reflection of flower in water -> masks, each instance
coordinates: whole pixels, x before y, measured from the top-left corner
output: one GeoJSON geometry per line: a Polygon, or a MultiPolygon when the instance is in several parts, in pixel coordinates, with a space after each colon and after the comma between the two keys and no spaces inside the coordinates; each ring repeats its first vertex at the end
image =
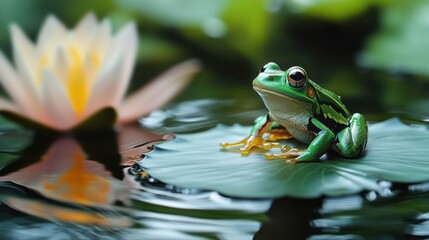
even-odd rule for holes
{"type": "Polygon", "coordinates": [[[0,82],[13,102],[0,97],[0,109],[6,110],[58,130],[69,130],[96,112],[105,107],[114,107],[118,112],[119,122],[129,122],[159,107],[167,101],[188,82],[190,75],[196,71],[199,65],[194,61],[189,61],[170,70],[156,81],[122,101],[128,86],[138,46],[138,34],[134,24],[129,23],[113,36],[111,32],[110,21],[106,20],[99,22],[93,14],[88,14],[74,29],[69,30],[53,16],[48,17],[42,27],[36,44],[32,43],[16,25],[11,26],[13,45],[13,52],[16,70],[9,64],[4,55],[0,53],[0,82]]]}
{"type": "Polygon", "coordinates": [[[108,195],[111,190],[111,185],[107,179],[96,175],[89,172],[84,165],[85,161],[83,154],[79,149],[74,154],[72,165],[70,169],[50,181],[44,183],[43,186],[45,195],[58,196],[64,200],[82,204],[108,204],[108,195]]]}
{"type": "MultiPolygon", "coordinates": [[[[23,169],[0,178],[0,181],[11,181],[35,190],[47,197],[62,202],[66,202],[75,205],[82,205],[106,208],[111,209],[114,202],[119,201],[127,203],[132,189],[123,182],[112,177],[110,173],[104,169],[104,165],[94,161],[89,161],[85,159],[85,154],[75,140],[70,138],[61,138],[54,143],[40,161],[23,169]]],[[[14,208],[40,217],[59,220],[92,224],[105,225],[112,223],[119,224],[123,224],[123,217],[112,219],[99,213],[97,214],[91,212],[74,209],[68,209],[63,207],[50,205],[34,199],[21,199],[12,197],[4,201],[14,208]]]]}

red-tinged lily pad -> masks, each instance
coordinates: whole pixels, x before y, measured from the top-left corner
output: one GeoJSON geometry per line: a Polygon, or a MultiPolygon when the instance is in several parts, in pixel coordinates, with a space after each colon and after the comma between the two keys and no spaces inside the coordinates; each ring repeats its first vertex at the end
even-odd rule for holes
{"type": "MultiPolygon", "coordinates": [[[[237,150],[219,150],[219,143],[223,141],[231,141],[240,140],[249,133],[250,128],[236,125],[231,127],[221,125],[215,128],[204,132],[178,135],[174,141],[166,142],[159,145],[139,163],[150,175],[164,182],[182,187],[207,189],[214,190],[227,195],[237,197],[260,198],[268,198],[286,196],[309,198],[319,197],[323,195],[334,196],[357,193],[363,191],[381,191],[386,184],[379,184],[382,180],[403,183],[415,183],[429,180],[429,162],[426,158],[429,154],[429,130],[424,126],[409,126],[395,119],[369,125],[369,139],[367,149],[362,157],[355,159],[344,159],[337,156],[330,156],[325,160],[318,162],[299,163],[294,165],[285,164],[283,160],[264,160],[264,152],[253,152],[248,156],[242,157],[237,150]]],[[[283,142],[289,145],[297,145],[296,141],[283,142]]],[[[279,149],[272,149],[273,153],[279,149]]]]}

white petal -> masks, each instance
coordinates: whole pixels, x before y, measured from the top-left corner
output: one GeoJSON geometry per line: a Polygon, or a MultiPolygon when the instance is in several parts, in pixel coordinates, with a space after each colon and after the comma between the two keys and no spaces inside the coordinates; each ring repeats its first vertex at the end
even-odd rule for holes
{"type": "Polygon", "coordinates": [[[8,94],[12,99],[22,110],[22,115],[38,115],[39,105],[37,100],[30,89],[30,87],[22,82],[20,78],[10,64],[2,52],[0,50],[0,82],[8,94]]]}
{"type": "Polygon", "coordinates": [[[146,86],[143,87],[128,97],[120,107],[119,118],[119,122],[124,123],[135,121],[140,117],[154,110],[159,108],[168,102],[190,82],[192,75],[199,71],[200,67],[199,61],[195,60],[188,60],[175,66],[153,80],[146,86]]]}
{"type": "Polygon", "coordinates": [[[54,51],[53,59],[52,64],[52,69],[56,75],[56,76],[59,80],[65,84],[68,78],[69,69],[68,71],[69,64],[69,60],[67,56],[66,51],[62,45],[61,46],[57,46],[54,51]]]}
{"type": "Polygon", "coordinates": [[[81,50],[86,51],[90,50],[89,48],[90,44],[94,38],[97,38],[96,33],[97,35],[98,27],[98,23],[94,13],[88,13],[79,23],[76,27],[74,31],[74,36],[75,38],[74,40],[78,45],[81,50]]]}
{"type": "MultiPolygon", "coordinates": [[[[26,91],[29,96],[27,97],[33,100],[33,104],[38,103],[39,95],[38,90],[36,84],[36,76],[37,72],[36,61],[36,50],[34,46],[20,29],[20,28],[15,25],[12,25],[11,28],[13,47],[15,64],[17,69],[17,75],[19,76],[16,81],[20,81],[22,85],[26,87],[26,91]]],[[[33,110],[35,110],[33,106],[33,110]]]]}
{"type": "Polygon", "coordinates": [[[49,118],[49,127],[59,130],[65,130],[69,129],[78,123],[79,119],[74,112],[70,101],[63,84],[59,81],[51,71],[46,68],[43,73],[41,89],[43,97],[44,97],[43,102],[47,114],[49,118]]]}
{"type": "Polygon", "coordinates": [[[110,106],[115,107],[118,105],[114,105],[112,96],[113,96],[117,93],[117,89],[123,70],[123,63],[117,53],[116,56],[112,56],[102,67],[92,87],[89,97],[84,116],[88,116],[94,113],[102,108],[110,106]]]}
{"type": "Polygon", "coordinates": [[[117,107],[125,92],[126,88],[128,85],[132,69],[135,58],[138,38],[136,28],[134,24],[129,24],[123,28],[113,41],[115,44],[111,46],[108,55],[106,56],[102,66],[90,90],[90,95],[85,113],[85,116],[92,114],[101,108],[109,106],[113,107],[117,107]]]}
{"type": "Polygon", "coordinates": [[[138,39],[138,35],[136,27],[134,23],[130,23],[121,29],[121,30],[115,37],[113,41],[112,49],[123,49],[122,56],[123,67],[123,71],[118,79],[119,83],[117,87],[117,92],[113,97],[113,101],[115,105],[119,104],[123,97],[127,89],[131,76],[134,65],[135,60],[137,53],[138,39]]]}
{"type": "Polygon", "coordinates": [[[13,24],[11,27],[12,40],[13,46],[13,51],[15,63],[19,74],[22,76],[26,76],[29,80],[33,81],[36,76],[36,72],[37,68],[36,63],[37,63],[36,58],[36,51],[34,46],[28,39],[18,26],[13,24]]]}
{"type": "Polygon", "coordinates": [[[50,16],[49,15],[43,24],[43,25],[38,37],[37,44],[38,48],[41,53],[49,53],[53,46],[64,41],[67,37],[67,29],[55,16],[51,15],[50,16]]]}
{"type": "Polygon", "coordinates": [[[97,36],[99,37],[93,39],[93,41],[91,45],[92,46],[91,48],[97,49],[98,53],[100,54],[100,58],[103,59],[107,56],[111,44],[112,38],[111,28],[110,21],[106,19],[104,20],[103,20],[99,28],[97,36]]]}

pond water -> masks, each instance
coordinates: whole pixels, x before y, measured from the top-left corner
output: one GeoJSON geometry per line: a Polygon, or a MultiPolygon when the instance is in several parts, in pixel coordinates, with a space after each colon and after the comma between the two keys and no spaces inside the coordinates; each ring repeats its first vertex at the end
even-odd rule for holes
{"type": "Polygon", "coordinates": [[[0,219],[1,239],[299,239],[386,239],[423,238],[429,236],[429,184],[423,183],[410,185],[396,184],[385,192],[363,192],[359,194],[336,197],[325,197],[313,199],[302,199],[286,197],[275,199],[254,199],[232,198],[215,192],[202,189],[189,189],[164,183],[148,175],[135,161],[141,161],[154,144],[174,138],[170,133],[181,133],[196,132],[211,128],[219,123],[230,124],[237,122],[250,125],[254,118],[265,111],[258,102],[248,102],[197,100],[174,105],[164,110],[156,111],[140,121],[140,125],[128,126],[109,131],[87,134],[50,135],[30,132],[4,124],[0,134],[1,175],[0,184],[0,219]],[[240,112],[235,111],[239,105],[240,112]]]}

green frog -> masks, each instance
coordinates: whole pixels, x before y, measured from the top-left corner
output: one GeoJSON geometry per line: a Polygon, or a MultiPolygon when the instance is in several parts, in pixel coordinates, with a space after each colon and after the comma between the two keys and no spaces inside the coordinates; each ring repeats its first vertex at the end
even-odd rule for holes
{"type": "Polygon", "coordinates": [[[297,161],[312,161],[320,159],[329,149],[346,158],[357,158],[366,148],[368,133],[365,117],[358,113],[351,114],[342,102],[340,97],[332,92],[323,88],[308,78],[307,72],[299,66],[294,66],[283,72],[276,63],[270,62],[263,67],[258,75],[253,81],[253,88],[261,97],[269,111],[267,115],[257,118],[249,136],[239,142],[231,143],[221,143],[221,147],[243,146],[240,150],[242,154],[247,155],[251,149],[260,148],[267,150],[273,147],[280,146],[276,141],[293,138],[308,145],[308,149],[298,149],[287,146],[283,147],[281,153],[277,154],[267,153],[264,158],[271,159],[278,158],[285,159],[286,163],[293,164],[297,161]],[[268,138],[262,137],[267,133],[268,138]]]}

